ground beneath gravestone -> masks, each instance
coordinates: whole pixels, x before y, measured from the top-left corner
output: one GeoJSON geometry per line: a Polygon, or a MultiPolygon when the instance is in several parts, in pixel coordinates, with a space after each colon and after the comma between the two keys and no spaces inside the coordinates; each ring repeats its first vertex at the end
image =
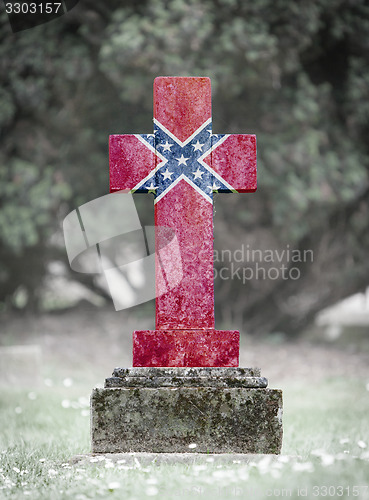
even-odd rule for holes
{"type": "MultiPolygon", "coordinates": [[[[5,385],[0,363],[0,469],[0,497],[22,500],[26,495],[33,499],[80,500],[108,498],[114,500],[155,497],[164,500],[201,498],[205,500],[239,498],[251,498],[258,500],[287,496],[291,498],[338,497],[368,499],[369,432],[367,416],[369,412],[369,352],[367,335],[364,331],[361,344],[348,337],[345,342],[333,344],[322,343],[318,334],[305,336],[286,343],[280,333],[263,339],[243,335],[241,342],[241,366],[260,366],[271,387],[284,389],[284,435],[282,453],[279,457],[268,456],[210,455],[196,453],[196,443],[191,443],[185,455],[153,457],[149,454],[117,456],[92,456],[89,432],[89,397],[93,384],[102,384],[116,366],[131,366],[132,331],[136,328],[152,328],[153,324],[137,315],[142,308],[117,313],[111,308],[94,309],[79,307],[61,314],[47,314],[37,317],[3,314],[0,320],[0,347],[6,345],[37,345],[42,356],[40,385],[36,387],[30,376],[28,387],[21,388],[17,377],[5,385]]],[[[5,365],[15,376],[23,370],[23,361],[19,359],[5,365]]],[[[217,325],[228,328],[236,325],[217,325]]]]}
{"type": "MultiPolygon", "coordinates": [[[[37,316],[31,316],[20,314],[3,314],[0,320],[0,346],[19,345],[40,345],[42,356],[41,372],[44,378],[49,378],[56,381],[60,378],[71,377],[84,383],[103,383],[105,378],[110,376],[114,367],[132,367],[132,330],[150,328],[154,326],[150,320],[143,318],[138,318],[128,311],[115,312],[111,307],[97,308],[82,303],[79,307],[60,313],[50,313],[37,316]]],[[[269,387],[276,387],[285,381],[291,382],[295,379],[304,379],[316,383],[327,377],[368,377],[369,355],[369,326],[359,343],[354,335],[351,342],[349,334],[344,342],[326,342],[315,330],[314,335],[306,334],[294,340],[286,341],[281,334],[270,335],[262,338],[241,333],[240,366],[247,367],[261,367],[263,376],[269,378],[269,387]]]]}

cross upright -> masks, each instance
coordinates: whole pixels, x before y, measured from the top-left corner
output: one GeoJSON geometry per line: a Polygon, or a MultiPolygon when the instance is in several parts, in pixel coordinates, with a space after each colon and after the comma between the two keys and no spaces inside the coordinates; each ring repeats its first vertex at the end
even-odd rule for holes
{"type": "MultiPolygon", "coordinates": [[[[154,134],[110,135],[110,191],[127,190],[134,192],[153,193],[155,206],[155,226],[174,229],[178,241],[181,255],[183,277],[178,285],[165,293],[159,293],[163,277],[160,267],[156,266],[156,331],[135,331],[133,335],[133,366],[172,366],[185,367],[238,366],[239,350],[239,331],[215,331],[214,316],[213,252],[213,193],[252,192],[256,191],[256,139],[255,135],[239,134],[226,135],[212,133],[211,109],[211,86],[209,78],[187,77],[157,77],[154,82],[154,134]]],[[[168,253],[165,268],[167,273],[176,273],[176,264],[168,253]]],[[[164,246],[160,230],[156,235],[156,251],[164,246]]]]}

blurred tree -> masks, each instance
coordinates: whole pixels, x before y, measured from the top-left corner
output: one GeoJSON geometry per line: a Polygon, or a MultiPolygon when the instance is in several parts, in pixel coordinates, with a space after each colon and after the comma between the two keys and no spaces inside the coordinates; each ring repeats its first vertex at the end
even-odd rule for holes
{"type": "MultiPolygon", "coordinates": [[[[77,205],[108,192],[108,133],[151,132],[153,78],[158,75],[207,75],[213,79],[214,132],[248,132],[258,134],[259,189],[257,195],[224,196],[216,202],[216,249],[247,249],[313,251],[314,262],[282,262],[286,266],[298,268],[300,279],[252,279],[216,280],[217,318],[225,326],[238,325],[249,331],[279,331],[293,333],[305,327],[319,309],[365,287],[369,283],[368,241],[369,147],[367,142],[369,123],[369,8],[365,0],[311,0],[299,3],[287,0],[248,2],[240,0],[194,0],[108,1],[101,5],[85,0],[67,15],[51,23],[12,36],[3,15],[1,25],[1,62],[0,123],[1,129],[0,300],[7,300],[21,284],[26,288],[34,306],[49,260],[64,258],[52,237],[62,216],[77,205]]],[[[255,271],[256,262],[236,262],[241,269],[250,267],[255,271]]],[[[263,267],[281,267],[280,262],[259,262],[263,267]]],[[[215,268],[230,267],[231,262],[219,259],[215,268]]]]}

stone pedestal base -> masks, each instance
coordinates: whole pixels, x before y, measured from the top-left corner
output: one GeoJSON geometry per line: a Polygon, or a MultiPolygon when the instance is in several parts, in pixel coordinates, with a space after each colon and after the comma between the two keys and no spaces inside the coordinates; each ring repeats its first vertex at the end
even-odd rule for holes
{"type": "Polygon", "coordinates": [[[259,369],[236,368],[131,368],[114,370],[113,377],[106,380],[105,388],[94,390],[91,397],[91,422],[92,452],[97,453],[140,452],[185,453],[193,452],[202,453],[260,453],[276,454],[280,453],[282,442],[282,391],[266,388],[267,380],[260,376],[259,369]]]}

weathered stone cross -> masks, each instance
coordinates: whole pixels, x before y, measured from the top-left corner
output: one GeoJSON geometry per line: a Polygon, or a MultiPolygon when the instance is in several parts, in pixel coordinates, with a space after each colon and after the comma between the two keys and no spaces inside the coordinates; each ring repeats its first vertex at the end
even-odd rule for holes
{"type": "MultiPolygon", "coordinates": [[[[155,226],[173,228],[178,239],[181,255],[183,278],[176,287],[164,294],[157,293],[156,304],[156,331],[135,331],[133,339],[133,366],[210,366],[238,366],[239,346],[239,331],[216,331],[214,326],[213,245],[213,192],[252,192],[256,190],[256,137],[252,135],[212,135],[211,110],[211,86],[209,78],[182,77],[159,77],[154,80],[154,134],[138,135],[110,135],[110,192],[124,190],[154,193],[155,202],[155,226]]],[[[176,265],[168,254],[165,269],[175,274],[176,265]]],[[[157,265],[156,286],[158,292],[163,278],[161,271],[157,265]]],[[[159,230],[156,237],[156,250],[164,247],[159,230]]]]}

